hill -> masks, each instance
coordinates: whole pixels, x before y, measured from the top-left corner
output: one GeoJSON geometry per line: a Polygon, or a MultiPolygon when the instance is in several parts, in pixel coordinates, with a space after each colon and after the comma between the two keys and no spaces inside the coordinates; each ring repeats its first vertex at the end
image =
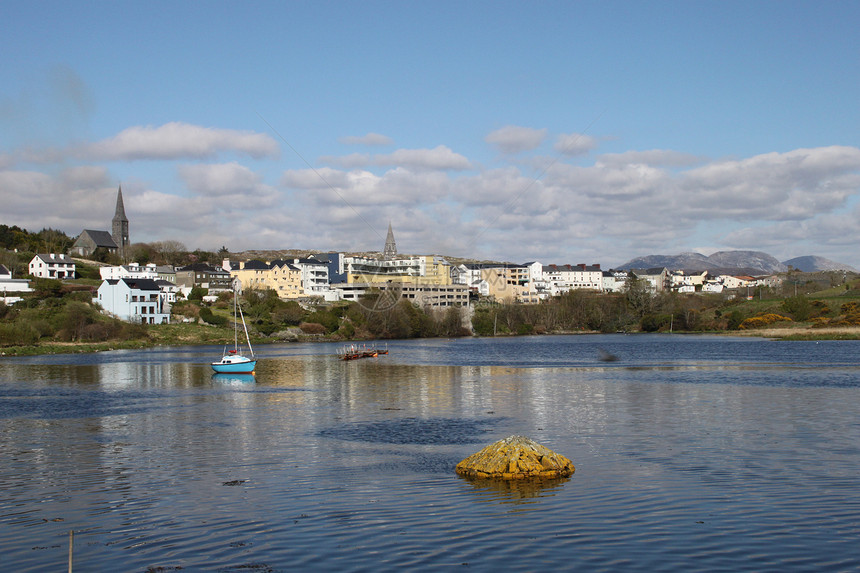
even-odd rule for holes
{"type": "Polygon", "coordinates": [[[823,257],[815,256],[807,256],[797,257],[783,262],[784,265],[793,267],[793,268],[803,272],[832,271],[844,270],[851,272],[857,272],[857,270],[849,265],[839,263],[823,257]]]}
{"type": "Polygon", "coordinates": [[[688,252],[677,255],[652,255],[634,258],[618,268],[623,269],[663,267],[670,269],[680,269],[693,271],[730,272],[748,274],[771,274],[786,271],[788,267],[767,253],[756,251],[721,251],[708,256],[693,252],[688,252]]]}

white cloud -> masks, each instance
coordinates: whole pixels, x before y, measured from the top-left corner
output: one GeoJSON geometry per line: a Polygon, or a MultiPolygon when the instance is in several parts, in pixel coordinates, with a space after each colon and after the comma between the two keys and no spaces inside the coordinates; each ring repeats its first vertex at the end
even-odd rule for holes
{"type": "Polygon", "coordinates": [[[636,164],[644,164],[652,166],[673,167],[685,167],[695,165],[703,160],[693,155],[670,150],[662,150],[656,149],[645,151],[630,151],[622,153],[601,155],[597,160],[597,165],[608,166],[618,166],[636,164]]]}
{"type": "MultiPolygon", "coordinates": [[[[826,147],[764,154],[742,159],[710,161],[672,150],[631,151],[600,156],[590,165],[557,160],[545,171],[531,172],[503,157],[491,168],[477,170],[470,159],[442,146],[432,149],[398,150],[386,155],[358,155],[339,158],[345,163],[360,163],[359,167],[292,170],[281,173],[276,187],[267,180],[274,176],[236,162],[179,165],[177,183],[161,183],[161,189],[134,179],[122,185],[134,241],[180,240],[191,248],[217,249],[223,243],[233,251],[251,248],[285,248],[381,250],[389,219],[403,252],[489,258],[514,261],[599,262],[610,266],[643,254],[689,251],[691,245],[765,250],[781,258],[813,253],[858,266],[854,242],[860,228],[860,213],[853,209],[860,201],[860,148],[826,147]],[[466,173],[451,166],[471,167],[466,173]]],[[[87,164],[52,172],[0,169],[0,222],[35,229],[50,226],[76,235],[83,228],[109,229],[118,180],[102,166],[87,164]]]]}
{"type": "Polygon", "coordinates": [[[79,157],[91,160],[169,160],[193,158],[198,159],[212,158],[223,152],[231,152],[240,153],[255,158],[272,157],[278,154],[278,145],[271,137],[265,134],[227,129],[205,127],[178,122],[171,122],[158,127],[148,126],[136,126],[128,128],[110,138],[78,148],[74,153],[79,157]]]}
{"type": "Polygon", "coordinates": [[[390,137],[375,133],[369,133],[363,136],[345,136],[338,139],[340,143],[348,145],[384,146],[386,145],[390,145],[394,142],[390,137]]]}
{"type": "Polygon", "coordinates": [[[225,209],[236,210],[236,209],[251,210],[274,206],[279,193],[272,187],[263,183],[262,176],[246,167],[235,162],[222,164],[200,164],[179,166],[178,171],[188,190],[197,195],[218,200],[225,209]]]}
{"type": "Polygon", "coordinates": [[[742,160],[712,163],[685,172],[679,180],[681,190],[688,198],[687,207],[701,217],[714,218],[781,220],[799,220],[843,206],[849,196],[857,193],[860,186],[860,149],[843,147],[826,147],[813,149],[801,149],[783,153],[769,153],[742,160]]]}
{"type": "Polygon", "coordinates": [[[431,170],[454,171],[471,169],[472,165],[466,157],[453,151],[444,145],[440,145],[432,149],[400,149],[388,154],[371,155],[365,154],[352,154],[340,157],[334,156],[326,156],[319,159],[323,162],[338,165],[345,168],[370,167],[403,167],[418,170],[431,170]]]}
{"type": "Polygon", "coordinates": [[[586,154],[593,149],[597,147],[597,142],[593,137],[583,134],[573,133],[559,135],[554,146],[555,151],[566,156],[577,156],[586,154]]]}
{"type": "Polygon", "coordinates": [[[535,149],[542,144],[547,134],[547,129],[539,129],[509,125],[496,130],[492,132],[485,137],[485,142],[497,147],[501,152],[508,154],[514,154],[535,149]]]}

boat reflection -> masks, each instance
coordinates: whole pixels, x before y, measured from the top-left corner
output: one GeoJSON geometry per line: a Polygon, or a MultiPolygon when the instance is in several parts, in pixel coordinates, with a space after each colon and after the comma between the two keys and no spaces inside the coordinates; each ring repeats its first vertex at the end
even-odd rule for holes
{"type": "Polygon", "coordinates": [[[257,383],[254,373],[212,373],[212,381],[222,385],[229,385],[238,386],[257,383]]]}

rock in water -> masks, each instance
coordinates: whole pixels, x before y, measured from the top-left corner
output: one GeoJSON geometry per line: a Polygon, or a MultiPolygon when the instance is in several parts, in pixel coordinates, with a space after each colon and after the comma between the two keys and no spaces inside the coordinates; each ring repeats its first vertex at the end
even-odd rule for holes
{"type": "Polygon", "coordinates": [[[463,476],[479,478],[520,479],[534,477],[553,478],[570,476],[575,470],[571,460],[541,445],[527,437],[514,435],[499,441],[488,446],[457,464],[455,472],[463,476]]]}

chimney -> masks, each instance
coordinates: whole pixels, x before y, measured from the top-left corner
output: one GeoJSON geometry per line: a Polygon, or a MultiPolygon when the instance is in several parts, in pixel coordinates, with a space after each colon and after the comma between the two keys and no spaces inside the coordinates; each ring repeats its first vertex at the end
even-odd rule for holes
{"type": "Polygon", "coordinates": [[[594,264],[593,266],[598,270],[600,270],[600,264],[594,264]]]}

